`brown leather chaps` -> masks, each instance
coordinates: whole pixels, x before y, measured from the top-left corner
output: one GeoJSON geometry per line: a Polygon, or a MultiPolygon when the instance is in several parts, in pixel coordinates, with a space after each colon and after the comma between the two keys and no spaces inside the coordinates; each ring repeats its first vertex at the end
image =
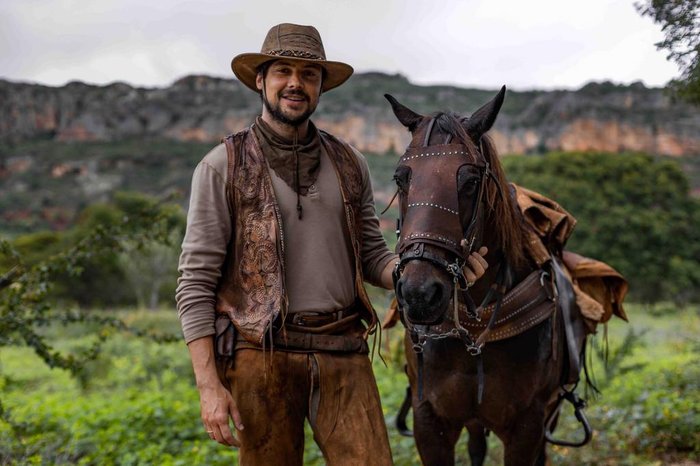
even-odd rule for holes
{"type": "Polygon", "coordinates": [[[275,350],[272,354],[255,349],[237,349],[233,368],[227,370],[226,376],[246,429],[237,432],[242,444],[239,459],[241,465],[280,465],[299,466],[303,465],[304,440],[304,421],[308,419],[317,443],[328,465],[392,465],[392,459],[378,391],[368,355],[355,353],[297,352],[275,350]]]}

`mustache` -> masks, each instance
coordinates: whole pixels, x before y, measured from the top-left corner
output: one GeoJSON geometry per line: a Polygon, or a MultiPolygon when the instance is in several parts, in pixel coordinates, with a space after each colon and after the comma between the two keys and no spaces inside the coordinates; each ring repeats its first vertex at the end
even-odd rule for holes
{"type": "Polygon", "coordinates": [[[281,91],[277,94],[279,98],[295,96],[298,97],[302,97],[309,102],[310,98],[307,93],[301,90],[291,90],[289,91],[281,91]]]}

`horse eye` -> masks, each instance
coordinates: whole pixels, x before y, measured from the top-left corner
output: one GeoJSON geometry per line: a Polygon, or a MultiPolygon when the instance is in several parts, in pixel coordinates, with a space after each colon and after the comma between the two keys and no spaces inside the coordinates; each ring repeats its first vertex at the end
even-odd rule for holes
{"type": "Polygon", "coordinates": [[[393,178],[397,185],[400,191],[406,192],[408,187],[411,172],[408,167],[399,166],[396,171],[393,178]]]}
{"type": "Polygon", "coordinates": [[[472,172],[467,169],[462,169],[459,173],[458,178],[459,190],[467,194],[471,194],[477,190],[480,180],[478,174],[472,172]]]}

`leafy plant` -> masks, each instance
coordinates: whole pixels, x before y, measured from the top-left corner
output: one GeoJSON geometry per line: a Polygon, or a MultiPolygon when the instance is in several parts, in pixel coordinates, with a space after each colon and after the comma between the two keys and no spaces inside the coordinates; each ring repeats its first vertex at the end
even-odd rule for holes
{"type": "MultiPolygon", "coordinates": [[[[172,228],[171,211],[157,202],[151,201],[142,203],[119,221],[104,224],[96,223],[73,246],[32,264],[28,263],[7,240],[0,240],[0,254],[6,257],[7,270],[0,276],[0,346],[29,346],[50,367],[60,367],[79,375],[85,363],[96,358],[104,341],[117,330],[127,330],[137,335],[146,335],[143,331],[129,327],[117,318],[86,312],[78,308],[57,306],[51,301],[51,291],[57,278],[66,274],[72,277],[79,277],[84,270],[85,264],[89,264],[94,259],[121,252],[129,245],[158,241],[164,242],[172,228]],[[54,324],[70,325],[76,323],[91,323],[99,327],[93,332],[94,338],[92,342],[75,353],[64,353],[55,349],[40,330],[54,324]]],[[[156,337],[165,341],[172,340],[170,335],[156,337]]]]}
{"type": "Polygon", "coordinates": [[[642,2],[638,2],[634,5],[642,15],[651,17],[655,23],[660,24],[665,35],[663,40],[655,44],[657,49],[668,51],[667,58],[675,62],[679,66],[681,77],[671,82],[671,88],[682,98],[696,104],[700,104],[700,0],[646,0],[642,2]]]}
{"type": "Polygon", "coordinates": [[[567,248],[583,255],[605,261],[614,267],[629,280],[631,298],[646,302],[673,300],[679,305],[700,300],[700,265],[697,260],[700,255],[700,201],[690,196],[687,179],[676,163],[641,154],[551,153],[543,156],[525,157],[507,157],[503,159],[508,178],[518,184],[539,192],[557,201],[577,219],[576,228],[568,243],[567,248]]]}

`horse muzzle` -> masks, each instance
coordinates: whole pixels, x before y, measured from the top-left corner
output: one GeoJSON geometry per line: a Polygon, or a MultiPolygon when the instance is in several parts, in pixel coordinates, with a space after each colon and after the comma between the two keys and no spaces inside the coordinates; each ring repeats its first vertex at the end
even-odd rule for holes
{"type": "Polygon", "coordinates": [[[429,263],[416,261],[406,265],[404,270],[396,284],[396,297],[405,317],[410,323],[418,325],[439,325],[447,314],[451,295],[451,282],[447,280],[429,263]]]}

